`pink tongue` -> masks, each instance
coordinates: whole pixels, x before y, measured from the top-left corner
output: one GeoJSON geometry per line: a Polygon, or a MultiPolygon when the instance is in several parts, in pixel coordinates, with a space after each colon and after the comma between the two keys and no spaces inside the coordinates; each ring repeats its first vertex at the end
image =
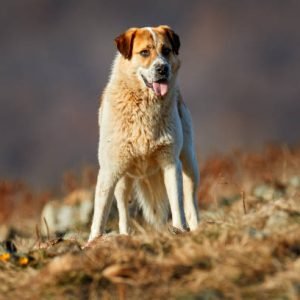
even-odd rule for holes
{"type": "Polygon", "coordinates": [[[167,83],[163,83],[153,82],[153,88],[156,95],[161,96],[165,96],[167,94],[168,90],[168,85],[167,83]]]}

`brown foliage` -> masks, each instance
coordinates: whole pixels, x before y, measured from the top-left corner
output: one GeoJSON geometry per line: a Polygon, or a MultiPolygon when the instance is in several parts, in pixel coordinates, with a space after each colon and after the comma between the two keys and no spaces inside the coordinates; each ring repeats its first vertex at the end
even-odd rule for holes
{"type": "MultiPolygon", "coordinates": [[[[101,299],[298,299],[300,295],[299,287],[300,259],[300,181],[299,172],[300,150],[273,146],[265,149],[260,153],[247,153],[235,152],[229,155],[215,157],[207,161],[202,168],[202,178],[200,191],[201,222],[197,231],[173,234],[166,229],[159,232],[133,224],[136,231],[132,236],[123,236],[112,233],[101,237],[84,250],[80,248],[87,238],[88,230],[74,233],[74,238],[48,240],[32,243],[32,239],[16,238],[15,245],[30,257],[30,261],[26,267],[16,267],[12,261],[0,263],[1,294],[15,298],[45,298],[62,299],[66,298],[101,299]]],[[[2,199],[13,199],[13,204],[19,196],[21,204],[33,209],[32,203],[38,199],[25,185],[3,182],[0,186],[2,199]]],[[[90,171],[75,183],[71,175],[70,186],[77,188],[95,183],[94,173],[90,171]]]]}

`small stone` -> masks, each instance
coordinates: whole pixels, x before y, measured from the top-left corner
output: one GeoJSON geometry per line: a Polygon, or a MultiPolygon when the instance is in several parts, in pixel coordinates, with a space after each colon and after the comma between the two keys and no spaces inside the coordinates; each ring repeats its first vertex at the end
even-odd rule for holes
{"type": "Polygon", "coordinates": [[[10,232],[11,234],[11,229],[5,224],[1,224],[0,227],[0,241],[7,240],[5,239],[9,238],[10,232]]]}
{"type": "Polygon", "coordinates": [[[300,176],[294,176],[289,179],[289,183],[291,186],[296,188],[300,186],[300,176]]]}
{"type": "Polygon", "coordinates": [[[77,253],[81,251],[81,247],[79,243],[77,241],[67,240],[61,240],[60,242],[56,243],[52,246],[49,246],[46,250],[47,255],[50,257],[59,256],[68,253],[77,253]]]}
{"type": "Polygon", "coordinates": [[[271,230],[277,229],[281,227],[285,227],[288,223],[289,218],[289,214],[287,212],[281,211],[275,211],[268,219],[266,223],[265,228],[267,230],[271,230]]]}
{"type": "Polygon", "coordinates": [[[74,191],[68,196],[61,200],[53,200],[47,203],[44,207],[41,218],[41,227],[42,233],[45,237],[48,233],[48,229],[50,235],[57,234],[63,234],[69,231],[83,226],[87,226],[90,221],[92,215],[93,207],[93,193],[89,190],[79,189],[74,191]]]}
{"type": "Polygon", "coordinates": [[[267,237],[267,234],[264,232],[255,228],[251,227],[247,229],[247,232],[249,236],[256,239],[261,240],[267,237]]]}
{"type": "Polygon", "coordinates": [[[261,185],[256,186],[253,191],[254,196],[261,199],[266,200],[272,200],[274,198],[275,190],[274,188],[270,186],[265,184],[261,184],[261,185]]]}

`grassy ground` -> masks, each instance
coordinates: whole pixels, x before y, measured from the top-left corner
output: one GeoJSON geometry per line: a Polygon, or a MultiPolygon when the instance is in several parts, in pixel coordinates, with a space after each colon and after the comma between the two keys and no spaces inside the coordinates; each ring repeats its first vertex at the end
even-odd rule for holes
{"type": "MultiPolygon", "coordinates": [[[[11,249],[9,259],[2,255],[0,262],[0,299],[176,299],[181,300],[206,299],[300,299],[300,150],[283,147],[268,147],[260,153],[244,153],[236,152],[227,156],[217,156],[207,161],[201,169],[202,179],[199,194],[199,203],[201,210],[201,223],[197,231],[175,234],[167,229],[157,233],[138,222],[134,222],[135,234],[131,236],[123,236],[112,233],[99,238],[90,249],[81,250],[88,233],[88,229],[75,231],[66,235],[64,239],[50,238],[42,239],[34,230],[36,219],[42,205],[33,204],[46,202],[47,195],[35,195],[25,186],[14,183],[2,182],[0,186],[0,198],[3,206],[1,224],[14,224],[12,239],[18,250],[11,249]],[[22,219],[16,211],[16,207],[22,207],[22,219]]],[[[2,245],[2,253],[11,246],[7,243],[2,245]]]]}

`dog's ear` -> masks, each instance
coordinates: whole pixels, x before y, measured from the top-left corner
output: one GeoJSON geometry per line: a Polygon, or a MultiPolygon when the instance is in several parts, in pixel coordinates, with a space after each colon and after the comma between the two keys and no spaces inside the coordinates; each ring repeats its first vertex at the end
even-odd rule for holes
{"type": "Polygon", "coordinates": [[[162,25],[164,26],[160,26],[165,32],[168,38],[169,39],[173,49],[172,49],[175,54],[178,55],[179,53],[180,43],[180,39],[178,35],[168,26],[166,25],[162,25]]]}
{"type": "Polygon", "coordinates": [[[115,40],[116,45],[119,51],[126,59],[130,59],[132,55],[132,52],[133,44],[137,28],[130,28],[125,32],[117,37],[115,40]]]}

